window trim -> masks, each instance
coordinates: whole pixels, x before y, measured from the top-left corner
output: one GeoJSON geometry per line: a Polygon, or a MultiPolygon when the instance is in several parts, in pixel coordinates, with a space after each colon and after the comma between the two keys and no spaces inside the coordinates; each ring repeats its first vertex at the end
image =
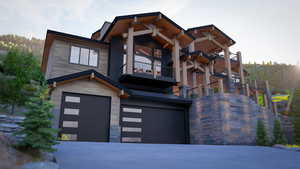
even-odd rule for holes
{"type": "Polygon", "coordinates": [[[96,48],[92,48],[88,47],[75,44],[70,44],[69,47],[69,52],[68,63],[71,64],[85,66],[98,68],[100,59],[99,60],[100,56],[100,50],[96,48]],[[84,48],[89,50],[88,61],[88,65],[82,64],[80,62],[81,52],[81,48],[84,48]],[[71,63],[71,56],[72,46],[80,48],[79,49],[79,56],[78,63],[71,63]],[[97,66],[90,65],[90,54],[91,50],[93,50],[97,51],[98,55],[97,60],[97,66]]]}

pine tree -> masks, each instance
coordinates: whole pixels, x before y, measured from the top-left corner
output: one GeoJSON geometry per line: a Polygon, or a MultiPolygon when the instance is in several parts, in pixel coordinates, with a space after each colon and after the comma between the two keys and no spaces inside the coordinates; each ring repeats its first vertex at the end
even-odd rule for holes
{"type": "Polygon", "coordinates": [[[286,144],[286,139],[284,137],[280,122],[277,118],[274,122],[273,133],[274,138],[273,143],[274,144],[286,144]]]}
{"type": "Polygon", "coordinates": [[[299,144],[300,146],[300,88],[296,90],[294,98],[292,104],[291,109],[291,113],[294,120],[293,119],[294,123],[294,140],[295,144],[299,144]]]}
{"type": "Polygon", "coordinates": [[[260,146],[267,146],[268,144],[268,139],[266,131],[265,126],[262,120],[258,120],[257,122],[256,137],[256,144],[260,146]]]}
{"type": "Polygon", "coordinates": [[[37,85],[36,90],[33,97],[29,99],[30,101],[25,104],[28,110],[25,114],[25,120],[20,125],[24,128],[16,134],[21,134],[25,136],[22,140],[17,146],[22,149],[35,150],[39,152],[52,152],[56,150],[51,146],[57,144],[56,139],[56,130],[50,127],[52,126],[52,120],[53,116],[50,111],[53,106],[49,101],[48,92],[48,88],[45,82],[41,86],[37,85]]]}

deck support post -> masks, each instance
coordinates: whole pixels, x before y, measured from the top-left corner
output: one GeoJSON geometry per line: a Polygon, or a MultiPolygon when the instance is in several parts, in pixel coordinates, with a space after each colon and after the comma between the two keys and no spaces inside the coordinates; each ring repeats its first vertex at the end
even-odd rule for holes
{"type": "Polygon", "coordinates": [[[237,57],[239,64],[239,72],[240,76],[241,90],[241,94],[245,94],[245,85],[244,70],[242,60],[241,52],[239,50],[237,53],[237,57]]]}
{"type": "Polygon", "coordinates": [[[223,79],[219,79],[218,81],[219,87],[219,92],[220,94],[224,94],[224,88],[223,83],[223,79]]]}
{"type": "Polygon", "coordinates": [[[234,89],[233,85],[232,76],[231,63],[230,56],[229,47],[225,46],[224,53],[224,55],[226,70],[228,78],[228,85],[229,93],[234,93],[234,89]]]}
{"type": "Polygon", "coordinates": [[[134,29],[135,28],[131,27],[128,29],[127,42],[127,58],[126,73],[128,74],[132,74],[133,72],[133,59],[134,61],[133,56],[133,35],[134,29]]]}
{"type": "Polygon", "coordinates": [[[195,89],[197,88],[197,74],[194,70],[192,73],[192,90],[193,88],[192,93],[194,95],[198,94],[197,93],[195,89]]]}
{"type": "Polygon", "coordinates": [[[182,63],[182,82],[181,91],[181,95],[185,98],[187,98],[188,94],[188,89],[187,74],[187,63],[188,62],[184,61],[182,63]]]}
{"type": "Polygon", "coordinates": [[[179,56],[180,58],[179,53],[180,47],[179,43],[177,39],[174,39],[174,45],[172,49],[172,53],[173,65],[175,72],[175,78],[176,82],[180,82],[180,60],[179,56]]]}
{"type": "Polygon", "coordinates": [[[246,96],[250,97],[250,90],[248,82],[246,85],[246,96]]]}

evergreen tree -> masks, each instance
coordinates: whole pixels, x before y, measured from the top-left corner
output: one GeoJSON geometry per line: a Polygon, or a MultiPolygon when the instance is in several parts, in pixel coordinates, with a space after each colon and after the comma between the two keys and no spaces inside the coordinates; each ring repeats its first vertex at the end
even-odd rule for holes
{"type": "Polygon", "coordinates": [[[29,110],[25,114],[25,119],[20,125],[24,128],[16,135],[20,134],[25,136],[23,140],[17,145],[19,148],[26,149],[35,150],[41,152],[52,152],[56,150],[51,146],[57,144],[56,139],[56,130],[52,128],[52,123],[51,119],[54,117],[50,111],[53,106],[49,100],[48,91],[48,87],[45,82],[41,86],[39,85],[36,86],[36,90],[34,94],[26,104],[25,107],[29,110]]]}
{"type": "Polygon", "coordinates": [[[280,122],[277,118],[274,122],[273,133],[274,138],[273,143],[274,144],[286,144],[286,139],[284,137],[280,122]]]}
{"type": "Polygon", "coordinates": [[[42,74],[38,63],[35,57],[30,53],[21,52],[17,50],[13,50],[9,52],[1,59],[0,64],[0,103],[5,105],[9,105],[11,108],[11,112],[13,115],[16,106],[23,106],[29,97],[32,93],[31,86],[31,80],[40,81],[42,78],[42,74]]]}
{"type": "Polygon", "coordinates": [[[268,139],[266,131],[265,126],[262,120],[258,120],[257,122],[256,135],[256,144],[260,146],[267,146],[268,144],[268,139]]]}
{"type": "Polygon", "coordinates": [[[295,144],[300,144],[300,88],[296,90],[294,98],[292,103],[291,110],[292,116],[294,120],[294,140],[295,144]]]}

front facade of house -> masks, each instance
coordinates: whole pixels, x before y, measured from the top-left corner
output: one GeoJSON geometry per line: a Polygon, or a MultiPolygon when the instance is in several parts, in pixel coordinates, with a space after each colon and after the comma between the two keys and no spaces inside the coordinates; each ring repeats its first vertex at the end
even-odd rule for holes
{"type": "Polygon", "coordinates": [[[235,42],[223,32],[213,25],[192,28],[185,30],[160,12],[122,16],[116,17],[112,23],[107,22],[89,38],[48,30],[47,33],[42,64],[42,68],[51,89],[50,94],[55,107],[53,111],[54,115],[54,126],[61,129],[58,137],[63,140],[80,141],[121,142],[182,144],[190,143],[190,126],[189,113],[193,98],[198,97],[212,95],[217,92],[225,92],[237,89],[241,92],[246,92],[243,68],[241,64],[241,53],[234,54],[237,59],[229,57],[233,54],[228,50],[235,42]]]}

